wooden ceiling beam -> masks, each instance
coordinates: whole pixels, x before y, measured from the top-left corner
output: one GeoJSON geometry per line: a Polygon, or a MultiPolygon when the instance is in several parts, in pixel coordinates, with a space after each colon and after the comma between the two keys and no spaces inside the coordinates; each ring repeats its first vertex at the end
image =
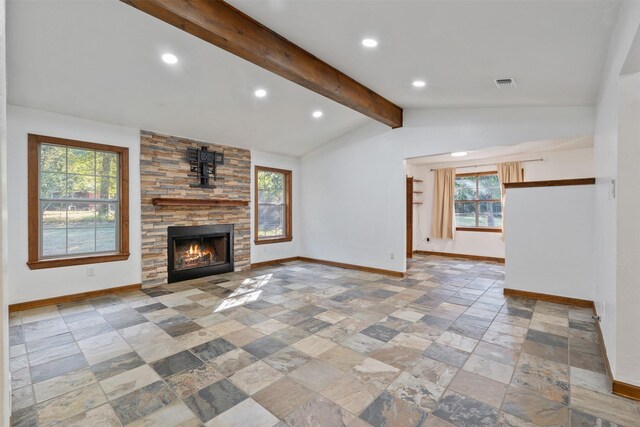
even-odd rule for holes
{"type": "Polygon", "coordinates": [[[120,0],[150,15],[289,80],[385,124],[393,128],[402,127],[403,112],[401,108],[300,47],[291,42],[225,2],[220,0],[120,0]]]}

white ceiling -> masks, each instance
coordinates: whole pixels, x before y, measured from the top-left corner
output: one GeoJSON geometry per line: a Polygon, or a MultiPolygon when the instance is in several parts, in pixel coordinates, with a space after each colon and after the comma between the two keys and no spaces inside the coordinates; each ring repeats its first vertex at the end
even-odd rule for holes
{"type": "Polygon", "coordinates": [[[299,156],[340,135],[367,122],[369,118],[277,76],[116,0],[98,1],[71,1],[9,0],[7,7],[7,37],[8,99],[9,103],[111,123],[146,129],[219,143],[290,155],[299,156]],[[173,67],[164,64],[159,57],[167,50],[179,56],[179,63],[173,67]],[[268,89],[268,97],[256,99],[253,94],[257,87],[268,89]],[[324,116],[318,120],[310,116],[316,109],[324,110],[324,116]]]}
{"type": "Polygon", "coordinates": [[[586,0],[471,1],[369,0],[360,1],[330,0],[303,1],[297,0],[228,0],[231,4],[402,107],[530,105],[591,105],[595,104],[607,52],[619,6],[618,1],[586,0]],[[514,77],[519,88],[498,90],[493,83],[494,78],[514,77]],[[376,38],[379,43],[378,48],[367,50],[359,42],[366,37],[376,38]],[[422,90],[412,89],[411,82],[418,78],[426,80],[429,86],[422,90]]]}
{"type": "MultiPolygon", "coordinates": [[[[294,156],[301,155],[371,120],[115,0],[80,1],[58,0],[9,0],[7,6],[7,55],[9,103],[106,122],[294,156]],[[160,53],[171,51],[181,59],[178,65],[171,68],[160,61],[160,53]],[[270,91],[267,98],[258,100],[252,94],[260,86],[270,91]],[[311,113],[320,108],[325,114],[321,120],[311,119],[311,113]]],[[[619,3],[615,1],[432,1],[230,0],[233,5],[402,107],[525,105],[594,105],[600,78],[619,3]],[[515,77],[519,87],[515,89],[497,90],[491,80],[501,77],[515,77]],[[381,44],[370,51],[359,45],[362,37],[375,37],[381,44]],[[410,86],[414,77],[428,80],[428,87],[419,91],[410,86]]]]}
{"type": "Polygon", "coordinates": [[[510,157],[518,157],[518,159],[524,155],[530,155],[535,157],[535,154],[553,151],[563,151],[589,148],[593,148],[594,144],[593,135],[586,135],[576,138],[570,138],[534,141],[506,146],[499,146],[473,151],[469,151],[467,155],[463,157],[452,157],[450,153],[412,158],[407,160],[408,163],[414,165],[427,165],[436,166],[443,165],[450,166],[455,165],[460,167],[471,164],[476,164],[480,161],[487,160],[503,159],[510,157]]]}

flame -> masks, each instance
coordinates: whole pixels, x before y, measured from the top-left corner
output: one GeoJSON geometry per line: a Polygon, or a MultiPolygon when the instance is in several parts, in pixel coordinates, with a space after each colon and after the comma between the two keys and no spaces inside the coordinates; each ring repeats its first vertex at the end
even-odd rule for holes
{"type": "Polygon", "coordinates": [[[193,245],[190,245],[189,250],[185,253],[187,260],[194,260],[204,256],[212,253],[209,249],[202,250],[197,243],[193,245]]]}

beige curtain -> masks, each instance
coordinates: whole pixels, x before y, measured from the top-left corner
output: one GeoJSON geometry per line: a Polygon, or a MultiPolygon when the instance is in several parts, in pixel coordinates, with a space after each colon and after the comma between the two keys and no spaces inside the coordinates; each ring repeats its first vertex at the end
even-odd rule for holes
{"type": "Polygon", "coordinates": [[[432,237],[438,239],[454,239],[454,198],[455,168],[439,169],[434,171],[435,178],[434,183],[434,197],[433,204],[431,233],[432,237]]]}
{"type": "Polygon", "coordinates": [[[504,240],[506,212],[506,190],[504,186],[505,183],[522,182],[523,180],[522,165],[519,161],[513,162],[497,163],[497,168],[498,178],[500,183],[501,193],[502,217],[502,236],[504,240]]]}

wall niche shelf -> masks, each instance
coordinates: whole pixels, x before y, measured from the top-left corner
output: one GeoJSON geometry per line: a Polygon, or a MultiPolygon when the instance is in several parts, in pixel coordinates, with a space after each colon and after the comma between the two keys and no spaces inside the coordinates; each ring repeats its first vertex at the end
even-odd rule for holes
{"type": "MultiPolygon", "coordinates": [[[[415,195],[419,196],[423,194],[423,191],[415,190],[413,190],[413,194],[415,197],[415,195]]],[[[414,206],[423,204],[423,202],[417,201],[414,200],[413,203],[414,206]]],[[[424,180],[416,179],[414,177],[413,182],[416,183],[422,183],[423,181],[424,180]]]]}

